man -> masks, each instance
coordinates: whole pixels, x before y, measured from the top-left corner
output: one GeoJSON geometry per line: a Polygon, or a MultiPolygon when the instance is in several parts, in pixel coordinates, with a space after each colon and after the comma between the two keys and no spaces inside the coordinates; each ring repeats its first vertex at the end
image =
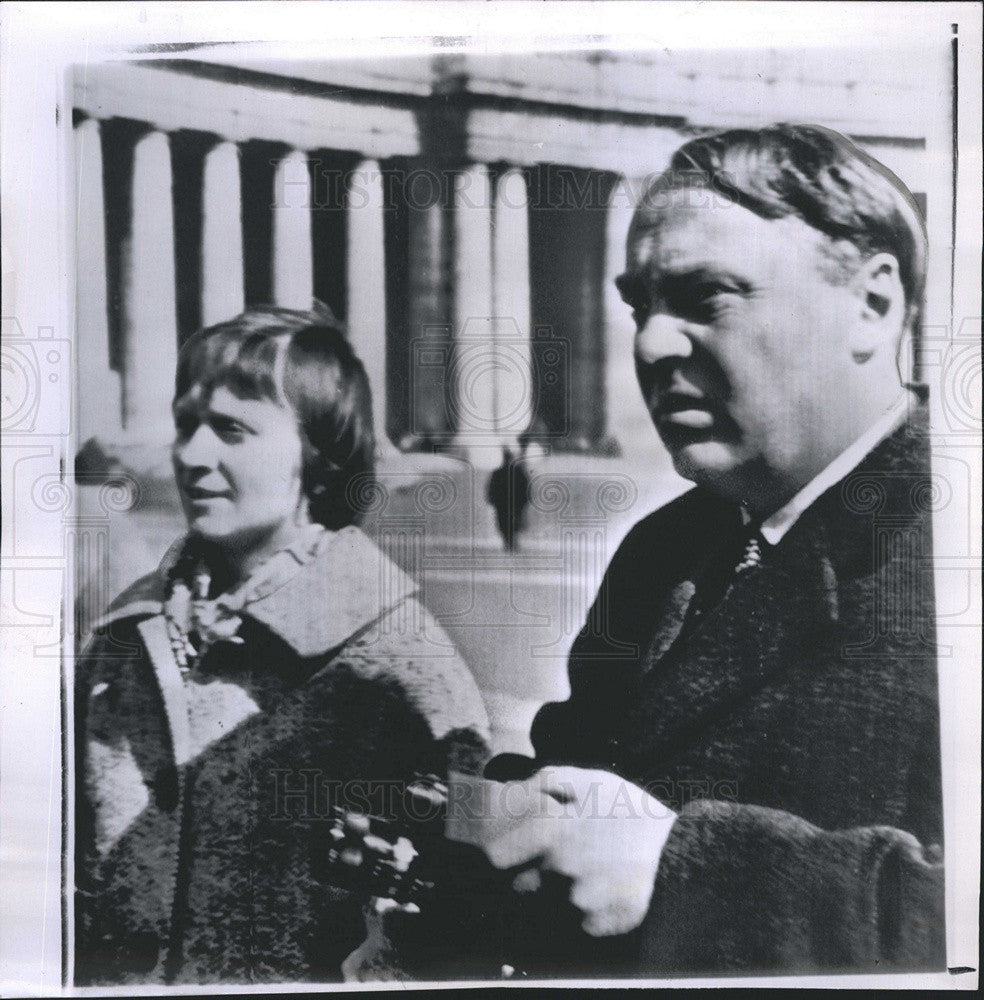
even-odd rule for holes
{"type": "MultiPolygon", "coordinates": [[[[636,317],[635,355],[639,381],[658,433],[693,490],[637,524],[616,553],[570,659],[570,698],[541,708],[532,728],[536,772],[524,783],[542,807],[487,848],[494,866],[515,873],[515,889],[578,919],[585,936],[567,943],[551,972],[603,971],[601,953],[630,973],[940,967],[944,964],[940,760],[930,538],[932,498],[924,400],[898,377],[900,349],[917,327],[925,273],[925,232],[913,198],[896,177],[840,135],[819,127],[777,126],[729,132],[688,142],[646,193],[632,220],[620,290],[636,317]]],[[[485,773],[517,778],[515,761],[499,758],[485,773]]]]}
{"type": "Polygon", "coordinates": [[[525,512],[529,502],[530,476],[527,467],[525,442],[521,440],[518,455],[507,445],[503,450],[503,462],[490,474],[485,497],[495,512],[497,525],[507,552],[515,552],[518,547],[518,536],[525,526],[525,512]]]}

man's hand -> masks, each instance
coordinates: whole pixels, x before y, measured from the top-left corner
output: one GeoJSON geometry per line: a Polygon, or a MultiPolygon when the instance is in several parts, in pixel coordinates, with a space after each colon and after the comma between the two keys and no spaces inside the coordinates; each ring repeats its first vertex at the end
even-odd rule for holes
{"type": "Polygon", "coordinates": [[[560,876],[568,887],[568,901],[583,915],[582,928],[592,936],[608,936],[628,933],[640,925],[648,910],[659,860],[676,815],[669,808],[637,786],[609,772],[571,767],[545,767],[520,786],[538,806],[531,817],[485,846],[491,863],[500,870],[528,866],[518,873],[513,885],[518,892],[535,892],[541,888],[541,872],[560,876]]]}

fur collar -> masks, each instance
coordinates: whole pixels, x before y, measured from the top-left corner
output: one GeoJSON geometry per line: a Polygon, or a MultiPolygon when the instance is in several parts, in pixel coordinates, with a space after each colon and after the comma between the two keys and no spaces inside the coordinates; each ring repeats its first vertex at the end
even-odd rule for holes
{"type": "MultiPolygon", "coordinates": [[[[303,566],[281,586],[246,606],[241,613],[261,623],[280,637],[302,657],[316,656],[342,645],[355,634],[417,591],[415,583],[386,557],[359,528],[349,527],[337,532],[310,563],[303,566]]],[[[163,614],[166,584],[164,563],[158,569],[135,582],[117,598],[96,625],[97,630],[123,619],[145,618],[163,614]]]]}

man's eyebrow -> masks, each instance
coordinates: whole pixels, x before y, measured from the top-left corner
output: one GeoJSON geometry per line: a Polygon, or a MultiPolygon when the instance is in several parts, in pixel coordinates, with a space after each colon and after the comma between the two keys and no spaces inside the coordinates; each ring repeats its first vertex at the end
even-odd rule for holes
{"type": "Polygon", "coordinates": [[[662,272],[657,283],[657,287],[683,287],[690,284],[713,283],[732,285],[739,291],[746,292],[751,290],[752,285],[748,279],[725,268],[721,268],[708,264],[699,263],[687,265],[678,269],[668,268],[662,272]]]}
{"type": "Polygon", "coordinates": [[[717,283],[734,286],[738,292],[750,292],[753,286],[749,279],[725,268],[721,268],[709,263],[688,263],[675,267],[671,263],[653,276],[633,271],[622,274],[615,279],[615,283],[622,296],[627,302],[646,301],[654,293],[661,294],[668,289],[675,290],[683,290],[689,285],[704,283],[717,283]]]}
{"type": "Polygon", "coordinates": [[[700,284],[718,284],[731,287],[740,294],[748,294],[753,290],[753,286],[748,279],[726,269],[703,263],[689,263],[676,269],[671,265],[653,277],[634,271],[626,272],[616,277],[615,284],[623,300],[632,308],[647,308],[654,298],[667,297],[673,299],[686,294],[689,289],[700,284]]]}

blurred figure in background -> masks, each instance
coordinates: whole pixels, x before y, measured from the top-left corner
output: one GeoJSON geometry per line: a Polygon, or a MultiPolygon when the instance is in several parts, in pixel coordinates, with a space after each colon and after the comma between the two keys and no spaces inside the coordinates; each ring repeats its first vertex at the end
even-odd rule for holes
{"type": "Polygon", "coordinates": [[[518,536],[525,526],[525,514],[529,501],[530,475],[526,465],[525,448],[521,445],[522,450],[518,454],[509,446],[504,446],[502,464],[491,473],[487,488],[487,500],[495,510],[496,522],[506,550],[512,552],[518,550],[518,536]]]}
{"type": "Polygon", "coordinates": [[[485,498],[495,510],[497,525],[507,551],[517,551],[519,543],[519,536],[526,526],[526,511],[530,501],[530,490],[538,461],[548,453],[543,442],[547,435],[546,425],[541,417],[534,417],[530,424],[516,439],[516,448],[510,445],[504,447],[502,464],[490,475],[485,498]]]}

